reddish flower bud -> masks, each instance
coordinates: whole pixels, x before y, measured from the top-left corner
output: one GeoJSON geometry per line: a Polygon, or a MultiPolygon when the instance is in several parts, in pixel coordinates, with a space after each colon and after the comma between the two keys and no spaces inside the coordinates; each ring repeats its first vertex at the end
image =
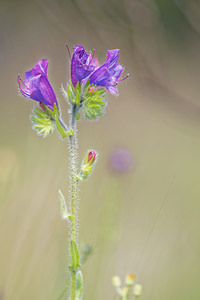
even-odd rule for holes
{"type": "Polygon", "coordinates": [[[88,154],[88,162],[93,163],[94,163],[96,156],[96,152],[93,150],[91,150],[88,154]]]}

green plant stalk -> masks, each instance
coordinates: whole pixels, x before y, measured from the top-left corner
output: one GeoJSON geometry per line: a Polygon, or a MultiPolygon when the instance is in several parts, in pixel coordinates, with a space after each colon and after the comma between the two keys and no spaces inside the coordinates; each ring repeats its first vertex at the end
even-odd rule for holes
{"type": "MultiPolygon", "coordinates": [[[[77,201],[78,191],[77,170],[77,145],[76,124],[76,106],[75,103],[72,107],[71,118],[71,128],[73,131],[73,135],[69,135],[70,145],[70,167],[71,185],[71,189],[70,193],[71,201],[71,240],[73,240],[76,244],[77,234],[77,201]]],[[[76,270],[72,270],[71,273],[71,300],[75,300],[76,277],[76,270]]]]}

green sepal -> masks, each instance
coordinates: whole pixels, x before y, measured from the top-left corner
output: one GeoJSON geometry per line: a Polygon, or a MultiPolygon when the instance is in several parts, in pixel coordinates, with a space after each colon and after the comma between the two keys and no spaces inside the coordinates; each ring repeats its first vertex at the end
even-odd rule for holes
{"type": "Polygon", "coordinates": [[[60,112],[56,104],[57,103],[54,103],[54,107],[53,111],[45,105],[43,104],[44,107],[47,114],[53,119],[55,119],[56,115],[58,118],[60,114],[60,112]]]}
{"type": "Polygon", "coordinates": [[[63,220],[69,220],[71,219],[71,215],[69,213],[67,209],[67,207],[64,195],[62,193],[60,189],[58,192],[59,195],[60,205],[61,216],[63,220]]]}
{"type": "Polygon", "coordinates": [[[84,86],[83,91],[83,97],[88,93],[88,89],[91,88],[89,87],[93,85],[90,84],[90,80],[87,80],[87,81],[84,86]]]}
{"type": "Polygon", "coordinates": [[[88,177],[92,172],[96,163],[98,157],[98,153],[97,152],[94,161],[92,158],[89,162],[88,159],[88,157],[91,150],[88,150],[86,155],[83,161],[81,166],[81,170],[79,174],[78,174],[76,178],[78,179],[76,180],[82,181],[88,178],[88,177]]]}
{"type": "Polygon", "coordinates": [[[105,93],[105,89],[103,88],[96,88],[95,86],[86,84],[86,87],[84,87],[83,100],[83,112],[86,119],[90,119],[91,120],[96,119],[100,116],[103,115],[106,104],[105,93]],[[90,89],[91,87],[91,91],[90,89]]]}
{"type": "Polygon", "coordinates": [[[69,270],[74,271],[75,271],[80,267],[81,267],[80,263],[79,252],[76,244],[75,241],[71,240],[70,248],[71,260],[71,265],[69,266],[69,270]]]}
{"type": "Polygon", "coordinates": [[[87,164],[83,164],[81,168],[81,174],[85,176],[86,176],[87,179],[88,175],[90,175],[92,171],[93,167],[93,165],[89,164],[88,162],[87,164]]]}
{"type": "Polygon", "coordinates": [[[71,84],[71,80],[68,85],[67,83],[67,90],[64,89],[63,86],[61,88],[63,95],[66,99],[69,102],[67,103],[74,105],[75,103],[78,107],[80,105],[81,93],[81,87],[78,81],[77,84],[75,88],[74,87],[72,83],[71,84]]]}
{"type": "Polygon", "coordinates": [[[72,129],[68,130],[68,131],[63,128],[57,115],[55,115],[55,120],[58,132],[59,132],[63,139],[64,138],[68,136],[73,135],[73,131],[72,129]]]}
{"type": "Polygon", "coordinates": [[[79,270],[76,274],[76,283],[75,296],[75,300],[81,300],[83,296],[83,276],[81,271],[79,270]]]}
{"type": "Polygon", "coordinates": [[[54,119],[52,118],[46,110],[44,110],[38,106],[37,106],[33,108],[33,115],[31,116],[31,120],[33,124],[33,129],[37,131],[38,134],[43,136],[44,137],[45,137],[51,134],[53,131],[55,127],[54,119]]]}
{"type": "Polygon", "coordinates": [[[61,91],[63,95],[63,96],[67,101],[70,105],[69,99],[69,96],[67,91],[64,89],[63,85],[61,85],[61,91]]]}

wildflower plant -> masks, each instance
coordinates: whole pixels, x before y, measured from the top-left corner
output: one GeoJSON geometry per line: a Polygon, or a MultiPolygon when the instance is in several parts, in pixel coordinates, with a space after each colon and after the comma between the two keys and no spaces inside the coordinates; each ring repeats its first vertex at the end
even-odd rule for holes
{"type": "MultiPolygon", "coordinates": [[[[78,168],[77,157],[78,153],[77,132],[77,120],[81,119],[81,112],[86,120],[95,120],[104,114],[107,102],[106,97],[106,90],[114,95],[118,95],[117,84],[127,78],[128,74],[124,79],[120,79],[124,67],[118,63],[119,55],[119,49],[107,50],[107,58],[104,64],[100,65],[98,59],[94,57],[95,52],[88,54],[82,45],[76,45],[73,49],[73,54],[71,60],[71,79],[64,90],[62,86],[62,92],[70,107],[69,111],[69,125],[65,124],[61,117],[61,111],[60,104],[50,83],[47,74],[48,63],[47,59],[43,59],[36,64],[33,68],[25,73],[23,81],[19,75],[17,79],[19,86],[19,90],[24,97],[32,99],[38,102],[38,105],[34,107],[31,119],[34,128],[40,136],[46,137],[52,133],[56,128],[61,138],[69,140],[70,168],[70,173],[69,210],[63,194],[59,189],[59,194],[61,213],[61,219],[69,221],[70,231],[70,263],[68,267],[70,272],[70,291],[68,296],[70,300],[81,300],[83,296],[83,276],[81,270],[81,264],[86,258],[87,254],[85,253],[83,258],[80,257],[79,243],[78,238],[78,218],[77,214],[78,188],[79,183],[88,178],[91,174],[97,161],[98,154],[94,149],[89,149],[83,159],[82,164],[78,168]]],[[[123,296],[123,289],[115,286],[120,295],[121,299],[129,299],[123,296]]]]}

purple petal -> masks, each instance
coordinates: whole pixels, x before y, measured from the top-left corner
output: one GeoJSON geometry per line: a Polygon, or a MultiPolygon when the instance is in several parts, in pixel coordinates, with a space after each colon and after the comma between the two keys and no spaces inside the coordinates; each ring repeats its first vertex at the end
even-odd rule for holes
{"type": "Polygon", "coordinates": [[[38,61],[36,65],[29,71],[25,72],[24,81],[25,85],[29,85],[28,84],[30,80],[33,76],[42,75],[42,74],[46,76],[47,76],[47,71],[48,63],[47,59],[43,59],[40,61],[38,61]]]}
{"type": "Polygon", "coordinates": [[[108,69],[104,65],[102,66],[95,71],[94,72],[90,77],[90,83],[98,86],[106,86],[107,80],[109,79],[110,75],[108,69]]]}
{"type": "Polygon", "coordinates": [[[111,50],[108,50],[106,56],[107,54],[107,61],[109,61],[111,63],[116,63],[118,61],[119,57],[119,53],[120,49],[115,49],[111,50]]]}
{"type": "Polygon", "coordinates": [[[119,64],[117,64],[116,68],[115,68],[113,73],[109,80],[110,83],[113,84],[117,84],[119,77],[120,79],[121,73],[122,73],[124,68],[119,64]]]}
{"type": "Polygon", "coordinates": [[[36,65],[29,71],[25,72],[24,81],[24,83],[21,79],[19,74],[18,78],[18,82],[20,90],[23,96],[27,97],[25,98],[30,98],[36,101],[41,102],[49,107],[53,110],[55,102],[58,108],[58,105],[57,100],[54,92],[53,89],[50,84],[47,76],[47,72],[48,62],[45,58],[40,61],[38,61],[36,65]]]}
{"type": "Polygon", "coordinates": [[[44,104],[52,106],[54,106],[54,104],[55,102],[58,108],[58,105],[56,97],[52,87],[51,86],[46,76],[40,76],[38,83],[38,89],[39,89],[41,94],[42,94],[44,100],[44,104]]]}
{"type": "Polygon", "coordinates": [[[74,87],[75,87],[78,81],[81,83],[84,79],[90,75],[98,66],[98,64],[96,60],[89,54],[87,53],[82,45],[78,45],[73,48],[73,54],[71,62],[71,80],[74,87]]]}
{"type": "Polygon", "coordinates": [[[106,87],[109,92],[114,95],[117,95],[118,93],[117,89],[115,85],[107,85],[106,87]]]}

